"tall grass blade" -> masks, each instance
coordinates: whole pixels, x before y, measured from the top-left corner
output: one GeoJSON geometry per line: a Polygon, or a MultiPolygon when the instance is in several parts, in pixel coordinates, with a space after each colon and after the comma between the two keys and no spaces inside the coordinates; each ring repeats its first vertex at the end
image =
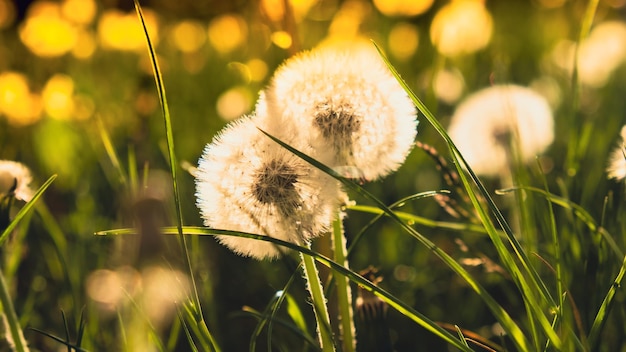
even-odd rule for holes
{"type": "Polygon", "coordinates": [[[626,273],[626,257],[624,257],[620,270],[613,283],[609,289],[597,313],[590,331],[588,340],[592,350],[596,350],[600,339],[600,335],[608,317],[610,311],[614,302],[614,297],[616,293],[617,289],[621,287],[621,283],[626,273]]]}
{"type": "MultiPolygon", "coordinates": [[[[203,316],[195,278],[191,264],[188,247],[185,236],[183,236],[182,227],[183,222],[179,188],[178,186],[177,169],[178,165],[175,153],[171,119],[164,85],[156,54],[149,35],[140,5],[138,0],[134,0],[135,8],[143,29],[147,43],[151,60],[162,113],[164,119],[167,148],[172,179],[174,197],[176,213],[176,222],[184,258],[189,274],[193,291],[193,307],[195,314],[195,321],[203,326],[202,331],[209,333],[208,340],[214,343],[214,338],[206,327],[203,316]]],[[[217,344],[210,347],[219,351],[217,344]]]]}

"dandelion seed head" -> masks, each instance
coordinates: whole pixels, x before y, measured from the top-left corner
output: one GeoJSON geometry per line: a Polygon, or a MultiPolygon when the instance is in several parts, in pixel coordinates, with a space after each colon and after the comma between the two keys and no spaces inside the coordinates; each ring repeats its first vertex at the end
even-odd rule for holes
{"type": "Polygon", "coordinates": [[[529,88],[513,85],[496,85],[479,91],[471,95],[459,105],[455,111],[449,126],[448,133],[474,171],[478,174],[495,176],[499,174],[510,166],[511,145],[517,145],[519,157],[525,162],[531,161],[536,155],[544,151],[552,142],[554,137],[552,112],[545,98],[529,88]]]}
{"type": "Polygon", "coordinates": [[[12,192],[17,199],[27,202],[31,200],[33,196],[33,192],[29,185],[30,185],[32,178],[29,169],[21,163],[5,160],[0,160],[0,197],[4,196],[12,192]]]}
{"type": "Polygon", "coordinates": [[[373,180],[395,171],[404,161],[411,149],[417,132],[416,110],[406,93],[389,71],[375,50],[358,46],[341,49],[330,46],[302,53],[285,62],[276,72],[270,85],[257,103],[257,111],[265,108],[275,121],[275,126],[299,135],[317,151],[321,161],[330,166],[351,166],[360,169],[366,179],[373,180]]]}
{"type": "Polygon", "coordinates": [[[609,164],[607,168],[607,174],[608,178],[613,179],[620,181],[626,178],[626,125],[622,127],[618,144],[612,152],[611,152],[609,160],[609,164]]]}
{"type": "MultiPolygon", "coordinates": [[[[301,245],[328,230],[338,204],[340,191],[337,182],[281,146],[259,131],[256,124],[265,120],[260,109],[255,116],[241,118],[231,123],[208,144],[201,158],[195,175],[197,204],[207,227],[245,232],[269,236],[301,245]]],[[[259,259],[279,257],[283,250],[272,243],[257,240],[223,235],[218,237],[219,242],[239,254],[259,259]]],[[[294,139],[282,140],[308,155],[314,156],[312,149],[294,139]]]]}

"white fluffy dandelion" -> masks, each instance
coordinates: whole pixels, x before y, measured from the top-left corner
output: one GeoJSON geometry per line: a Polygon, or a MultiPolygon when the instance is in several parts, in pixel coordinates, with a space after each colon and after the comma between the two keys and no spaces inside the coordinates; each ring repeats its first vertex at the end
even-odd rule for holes
{"type": "Polygon", "coordinates": [[[622,180],[626,178],[626,125],[622,127],[619,140],[619,144],[612,152],[610,156],[609,163],[607,170],[607,174],[609,178],[618,180],[618,181],[622,180]]]}
{"type": "Polygon", "coordinates": [[[458,106],[452,118],[448,132],[450,136],[468,163],[477,174],[495,176],[499,175],[510,166],[512,145],[517,149],[517,154],[523,162],[530,161],[538,154],[544,151],[552,142],[554,137],[552,112],[545,98],[529,88],[513,85],[497,85],[478,91],[470,96],[458,106]]]}
{"type": "Polygon", "coordinates": [[[329,47],[302,53],[288,60],[277,71],[257,106],[257,110],[267,109],[277,130],[281,129],[290,133],[297,133],[316,150],[321,161],[332,167],[356,168],[364,179],[371,180],[387,175],[399,168],[412,148],[416,133],[416,109],[405,92],[387,68],[375,50],[362,48],[340,49],[329,47]]]}
{"type": "Polygon", "coordinates": [[[33,196],[33,192],[30,186],[32,178],[29,169],[21,163],[5,160],[0,160],[0,198],[11,193],[18,199],[27,202],[31,200],[33,196]]]}
{"type": "MultiPolygon", "coordinates": [[[[255,117],[243,117],[229,125],[205,148],[195,175],[197,204],[206,225],[215,228],[255,233],[272,237],[298,244],[303,244],[326,231],[332,222],[338,204],[340,187],[335,180],[319,171],[260,132],[255,123],[260,119],[255,117]]],[[[236,253],[261,259],[278,257],[281,253],[280,247],[268,242],[231,236],[218,236],[218,240],[236,253]]],[[[306,154],[312,153],[312,149],[296,144],[294,139],[282,139],[306,154]]]]}

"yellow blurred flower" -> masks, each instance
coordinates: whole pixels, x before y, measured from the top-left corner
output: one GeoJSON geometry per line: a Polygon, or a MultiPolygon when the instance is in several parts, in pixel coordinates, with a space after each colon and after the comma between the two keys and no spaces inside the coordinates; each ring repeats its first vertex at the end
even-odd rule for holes
{"type": "Polygon", "coordinates": [[[91,57],[95,51],[97,47],[96,40],[93,31],[89,30],[83,28],[78,31],[78,36],[76,44],[71,52],[73,56],[79,59],[86,59],[91,57]]]}
{"type": "Polygon", "coordinates": [[[390,53],[395,57],[401,60],[405,60],[414,55],[418,47],[419,41],[419,34],[415,25],[405,22],[401,22],[394,25],[389,34],[388,42],[390,53]]]}
{"type": "Polygon", "coordinates": [[[44,110],[50,117],[57,119],[66,120],[72,118],[74,110],[74,103],[73,99],[74,89],[74,83],[71,77],[61,74],[56,74],[49,79],[43,90],[42,95],[44,110]]]}
{"type": "Polygon", "coordinates": [[[433,4],[434,0],[373,0],[375,7],[383,14],[387,16],[415,16],[426,12],[433,4]]]}
{"type": "Polygon", "coordinates": [[[34,54],[44,57],[53,57],[62,55],[70,51],[76,44],[78,35],[76,27],[61,16],[61,12],[59,4],[45,1],[39,1],[32,4],[28,11],[26,19],[19,29],[19,36],[22,41],[34,54]]]}
{"type": "Polygon", "coordinates": [[[489,12],[481,1],[473,0],[457,0],[441,8],[434,17],[430,30],[430,36],[431,40],[439,52],[444,55],[451,57],[475,52],[487,46],[490,42],[493,30],[493,21],[489,12]]]}
{"type": "Polygon", "coordinates": [[[87,25],[92,23],[97,11],[97,7],[94,0],[64,0],[61,5],[61,10],[63,17],[77,24],[83,25],[87,25]]]}
{"type": "Polygon", "coordinates": [[[245,20],[238,15],[232,14],[226,14],[215,18],[210,23],[208,29],[208,37],[211,44],[217,51],[223,54],[228,53],[241,46],[247,40],[248,29],[245,20]]]}
{"type": "Polygon", "coordinates": [[[185,53],[191,53],[200,49],[205,43],[207,39],[207,35],[203,25],[200,22],[192,20],[184,20],[177,24],[173,29],[171,33],[171,37],[176,48],[185,53]]]}
{"type": "MultiPolygon", "coordinates": [[[[102,46],[108,49],[127,51],[133,51],[146,50],[146,38],[140,22],[135,12],[125,13],[115,9],[113,10],[107,10],[100,18],[98,26],[98,37],[102,46]]],[[[146,25],[153,45],[157,44],[159,39],[158,20],[154,11],[144,7],[142,9],[146,25]]]]}
{"type": "Polygon", "coordinates": [[[367,15],[371,12],[371,8],[370,4],[356,0],[349,0],[342,4],[341,8],[337,12],[333,18],[328,31],[328,37],[333,40],[350,39],[358,37],[360,32],[360,27],[367,15]]]}
{"type": "Polygon", "coordinates": [[[40,119],[41,104],[37,96],[31,93],[27,78],[22,74],[14,72],[5,72],[0,74],[0,113],[3,114],[11,125],[19,126],[30,125],[40,119]]]}
{"type": "Polygon", "coordinates": [[[220,117],[227,121],[233,120],[248,112],[252,109],[253,101],[252,95],[246,87],[242,86],[234,87],[221,94],[218,99],[216,105],[217,111],[220,117]]]}

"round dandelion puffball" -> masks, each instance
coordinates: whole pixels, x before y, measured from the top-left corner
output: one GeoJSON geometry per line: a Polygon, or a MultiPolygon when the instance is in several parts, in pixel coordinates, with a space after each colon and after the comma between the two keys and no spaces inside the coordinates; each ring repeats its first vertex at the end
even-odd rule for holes
{"type": "Polygon", "coordinates": [[[33,190],[29,187],[32,179],[30,171],[27,167],[20,163],[7,160],[0,160],[0,198],[12,192],[16,199],[17,199],[27,202],[31,200],[34,194],[33,190]]]}
{"type": "Polygon", "coordinates": [[[321,161],[329,166],[356,169],[363,179],[372,180],[382,177],[398,169],[412,148],[417,131],[416,109],[405,92],[374,49],[360,47],[341,49],[326,47],[297,55],[285,62],[275,73],[257,107],[266,108],[274,124],[287,133],[297,133],[317,151],[321,161]]]}
{"type": "Polygon", "coordinates": [[[498,175],[510,167],[511,147],[515,147],[518,156],[525,162],[532,160],[536,155],[544,151],[552,142],[554,137],[552,112],[545,98],[529,88],[513,85],[496,85],[479,91],[471,95],[459,105],[455,111],[449,126],[448,133],[468,163],[477,174],[492,176],[498,175]]]}
{"type": "MultiPolygon", "coordinates": [[[[195,175],[197,204],[207,227],[253,233],[268,236],[301,245],[327,231],[334,218],[338,206],[340,188],[337,182],[278,144],[257,129],[257,117],[243,117],[230,124],[207,145],[202,155],[195,175]]],[[[278,257],[285,249],[270,242],[223,235],[217,237],[220,242],[238,254],[259,259],[278,257]]],[[[285,142],[310,155],[312,151],[286,138],[285,142]]]]}
{"type": "Polygon", "coordinates": [[[617,147],[613,150],[610,156],[609,163],[607,170],[607,174],[609,178],[614,179],[618,181],[622,180],[626,178],[626,125],[622,127],[617,147]]]}

